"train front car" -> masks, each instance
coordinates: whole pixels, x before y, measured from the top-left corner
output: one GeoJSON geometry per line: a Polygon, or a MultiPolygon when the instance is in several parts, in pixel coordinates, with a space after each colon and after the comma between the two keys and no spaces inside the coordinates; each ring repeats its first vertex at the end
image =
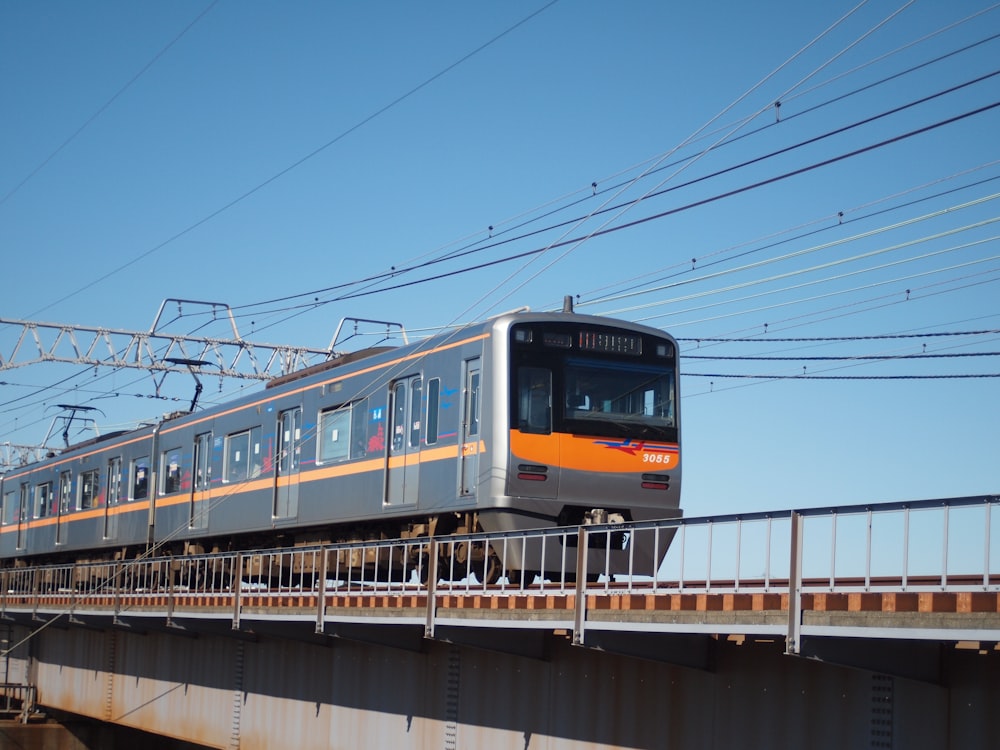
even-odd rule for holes
{"type": "MultiPolygon", "coordinates": [[[[492,340],[497,373],[508,373],[494,384],[496,411],[494,442],[508,447],[506,471],[496,473],[492,486],[493,502],[504,509],[480,517],[486,530],[508,530],[649,520],[679,516],[681,478],[677,347],[674,339],[658,330],[634,324],[575,314],[523,314],[497,319],[492,340]]],[[[670,540],[662,534],[654,545],[652,533],[633,537],[624,533],[594,536],[588,556],[588,573],[655,572],[670,540]]],[[[564,549],[548,552],[543,568],[550,570],[575,562],[575,555],[564,549]]]]}

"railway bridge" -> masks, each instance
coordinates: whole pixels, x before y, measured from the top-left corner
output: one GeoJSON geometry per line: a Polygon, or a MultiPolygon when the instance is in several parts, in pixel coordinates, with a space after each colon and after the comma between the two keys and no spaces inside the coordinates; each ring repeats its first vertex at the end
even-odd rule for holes
{"type": "Polygon", "coordinates": [[[147,559],[112,564],[7,569],[0,590],[4,708],[24,720],[37,713],[102,722],[214,748],[671,748],[951,748],[990,747],[1000,733],[1000,536],[995,532],[1000,496],[979,496],[540,531],[147,559]],[[592,572],[644,534],[660,553],[654,569],[628,555],[625,568],[592,572]],[[484,544],[496,554],[489,571],[471,551],[484,544]]]}

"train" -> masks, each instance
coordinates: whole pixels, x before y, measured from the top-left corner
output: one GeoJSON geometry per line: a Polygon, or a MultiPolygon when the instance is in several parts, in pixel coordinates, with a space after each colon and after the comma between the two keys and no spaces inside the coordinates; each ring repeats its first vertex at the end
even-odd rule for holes
{"type": "MultiPolygon", "coordinates": [[[[481,531],[493,534],[595,523],[615,524],[679,516],[681,479],[678,350],[676,340],[664,331],[628,322],[567,311],[556,312],[515,311],[403,345],[362,350],[270,380],[263,389],[223,405],[169,414],[150,425],[93,438],[0,476],[0,567],[128,560],[155,553],[178,556],[368,540],[438,537],[481,531]]],[[[475,554],[480,577],[496,578],[497,550],[486,548],[475,554]]],[[[656,551],[628,549],[629,534],[618,534],[614,552],[648,556],[656,551]]]]}

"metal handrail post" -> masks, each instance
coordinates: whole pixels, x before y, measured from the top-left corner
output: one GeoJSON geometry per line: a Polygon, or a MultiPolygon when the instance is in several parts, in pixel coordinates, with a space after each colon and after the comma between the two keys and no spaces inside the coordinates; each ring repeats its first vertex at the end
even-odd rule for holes
{"type": "Polygon", "coordinates": [[[324,626],[326,610],[326,584],[328,568],[328,560],[329,550],[325,546],[321,551],[320,578],[317,593],[318,598],[317,607],[317,612],[316,633],[324,633],[324,626]]]}
{"type": "Polygon", "coordinates": [[[985,516],[984,523],[984,553],[983,582],[984,590],[988,589],[990,576],[990,555],[991,533],[990,524],[993,504],[988,501],[984,505],[985,516]]]}
{"type": "Polygon", "coordinates": [[[232,630],[239,630],[241,626],[242,588],[243,552],[237,552],[233,568],[231,582],[231,587],[233,594],[233,615],[232,630]]]}
{"type": "Polygon", "coordinates": [[[438,571],[438,554],[436,538],[430,537],[428,545],[428,556],[427,601],[425,628],[425,637],[432,640],[435,636],[436,604],[436,598],[438,571]]]}
{"type": "Polygon", "coordinates": [[[798,655],[801,650],[801,620],[802,608],[801,591],[803,552],[803,525],[801,513],[793,510],[790,515],[791,524],[790,547],[789,587],[788,596],[788,626],[785,654],[798,655]]]}
{"type": "Polygon", "coordinates": [[[587,534],[585,526],[579,526],[577,540],[577,560],[575,594],[574,623],[573,644],[578,645],[584,645],[584,631],[586,616],[586,595],[587,557],[587,534]]]}

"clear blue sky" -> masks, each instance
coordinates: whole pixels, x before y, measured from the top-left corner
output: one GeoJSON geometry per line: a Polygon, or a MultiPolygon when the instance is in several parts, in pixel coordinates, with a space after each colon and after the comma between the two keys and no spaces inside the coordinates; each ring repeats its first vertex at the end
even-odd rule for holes
{"type": "MultiPolygon", "coordinates": [[[[578,295],[579,311],[642,320],[682,338],[684,507],[688,515],[1000,492],[1000,377],[940,377],[1000,374],[1000,199],[1000,74],[1000,13],[987,2],[747,3],[588,2],[284,3],[185,0],[167,3],[0,3],[0,247],[4,256],[0,317],[143,330],[165,298],[223,301],[238,308],[241,333],[253,341],[324,347],[342,316],[395,319],[417,333],[524,305],[552,310],[565,294],[578,295]],[[737,357],[847,357],[931,355],[975,356],[891,359],[733,359],[737,357]],[[444,278],[351,299],[337,297],[445,274],[444,278]],[[407,267],[465,249],[476,252],[409,272],[407,267]],[[350,284],[395,267],[398,276],[367,285],[350,284]],[[542,250],[464,274],[463,268],[542,250]],[[318,298],[311,309],[286,309],[318,298]]],[[[0,440],[26,445],[42,439],[60,402],[98,405],[104,431],[185,405],[155,400],[149,375],[37,365],[0,372],[0,440]]],[[[170,332],[225,336],[228,332],[189,315],[170,323],[170,332]]],[[[203,404],[223,401],[249,385],[208,381],[203,404]]],[[[161,392],[186,403],[191,380],[171,375],[161,392]]],[[[13,330],[0,327],[0,355],[12,353],[13,330]]]]}

